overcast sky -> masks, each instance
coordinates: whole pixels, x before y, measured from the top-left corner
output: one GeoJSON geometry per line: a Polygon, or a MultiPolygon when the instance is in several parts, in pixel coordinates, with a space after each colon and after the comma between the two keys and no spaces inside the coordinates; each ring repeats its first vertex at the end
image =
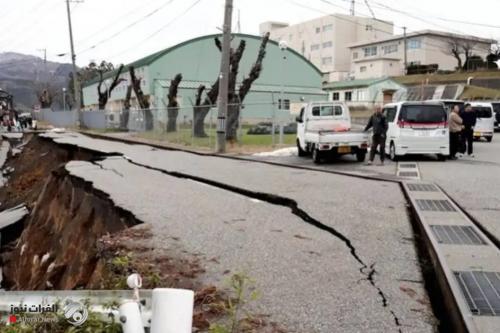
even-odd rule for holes
{"type": "MultiPolygon", "coordinates": [[[[91,60],[107,60],[116,63],[127,63],[188,39],[207,34],[216,33],[222,24],[224,7],[224,0],[85,0],[80,3],[71,3],[77,65],[84,66],[91,60]]],[[[452,32],[472,34],[488,38],[500,39],[500,0],[481,0],[463,2],[456,0],[368,0],[377,18],[393,21],[396,27],[395,32],[401,33],[400,27],[407,26],[410,32],[421,29],[447,30],[452,32]],[[454,22],[454,20],[475,23],[469,24],[454,22]],[[383,7],[392,7],[396,12],[383,7]]],[[[69,54],[60,58],[57,54],[70,53],[65,0],[0,0],[2,11],[0,23],[1,52],[11,51],[42,56],[42,49],[47,49],[48,60],[70,62],[69,54]]],[[[258,34],[259,23],[270,20],[296,23],[331,13],[349,13],[349,0],[234,0],[233,28],[236,29],[239,11],[241,33],[258,34]]],[[[365,16],[371,15],[363,0],[356,0],[356,15],[365,16]]]]}

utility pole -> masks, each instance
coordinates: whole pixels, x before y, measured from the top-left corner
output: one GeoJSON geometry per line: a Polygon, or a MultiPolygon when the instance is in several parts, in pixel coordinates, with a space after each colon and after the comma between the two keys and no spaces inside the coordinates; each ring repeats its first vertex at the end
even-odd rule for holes
{"type": "Polygon", "coordinates": [[[351,0],[350,14],[351,16],[355,16],[355,0],[351,0]]]}
{"type": "Polygon", "coordinates": [[[408,74],[407,73],[407,35],[406,33],[407,27],[403,27],[403,32],[404,32],[403,36],[404,42],[404,75],[408,74]]]}
{"type": "Polygon", "coordinates": [[[44,75],[45,77],[41,79],[48,82],[47,67],[47,49],[45,48],[42,49],[38,49],[38,51],[43,52],[44,56],[43,58],[44,62],[44,75]]]}
{"type": "Polygon", "coordinates": [[[231,26],[232,20],[233,0],[226,0],[225,5],[225,10],[223,30],[222,55],[219,82],[218,109],[217,134],[216,149],[216,153],[225,153],[226,133],[226,120],[228,104],[228,91],[230,59],[231,26]]]}
{"type": "Polygon", "coordinates": [[[70,43],[71,50],[72,66],[73,81],[74,93],[76,108],[78,116],[78,119],[80,119],[81,107],[80,85],[78,81],[77,72],[76,61],[76,57],[74,49],[73,35],[71,18],[70,5],[70,0],[66,0],[67,12],[69,29],[70,43]]]}

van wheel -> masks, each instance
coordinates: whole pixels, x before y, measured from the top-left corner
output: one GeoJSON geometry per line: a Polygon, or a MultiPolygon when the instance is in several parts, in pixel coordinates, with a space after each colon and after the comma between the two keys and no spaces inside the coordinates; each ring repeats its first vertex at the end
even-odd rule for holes
{"type": "Polygon", "coordinates": [[[491,136],[492,137],[488,137],[486,138],[487,142],[492,142],[493,137],[491,136]]]}
{"type": "Polygon", "coordinates": [[[397,161],[399,158],[396,154],[395,146],[393,142],[391,142],[390,147],[390,159],[393,161],[397,161]]]}
{"type": "Polygon", "coordinates": [[[318,148],[313,148],[312,157],[314,163],[316,164],[320,164],[321,162],[321,153],[318,148]]]}
{"type": "Polygon", "coordinates": [[[298,156],[301,157],[307,156],[307,152],[301,148],[299,139],[296,140],[296,141],[298,153],[298,156]]]}
{"type": "Polygon", "coordinates": [[[366,157],[366,152],[367,154],[366,150],[358,150],[356,153],[356,158],[358,162],[364,162],[366,157]]]}

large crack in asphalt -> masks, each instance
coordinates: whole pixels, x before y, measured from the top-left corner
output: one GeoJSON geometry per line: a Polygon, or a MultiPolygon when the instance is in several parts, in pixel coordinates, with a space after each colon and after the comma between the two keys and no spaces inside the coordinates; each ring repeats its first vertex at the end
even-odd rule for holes
{"type": "MultiPolygon", "coordinates": [[[[187,179],[245,196],[251,198],[260,200],[272,204],[290,208],[291,212],[307,223],[319,229],[327,232],[343,242],[349,250],[351,255],[361,266],[359,271],[376,291],[380,298],[384,308],[389,307],[387,298],[384,292],[376,283],[374,277],[377,273],[375,269],[375,264],[368,266],[361,258],[349,238],[334,228],[325,224],[309,215],[306,211],[300,208],[295,200],[289,198],[268,193],[253,191],[212,180],[175,171],[169,171],[136,162],[126,156],[122,156],[125,160],[134,165],[159,172],[171,176],[182,179],[187,179]],[[368,272],[364,271],[369,268],[368,272]]],[[[400,319],[393,310],[388,310],[393,318],[395,324],[398,328],[399,332],[402,332],[401,327],[400,319]]]]}

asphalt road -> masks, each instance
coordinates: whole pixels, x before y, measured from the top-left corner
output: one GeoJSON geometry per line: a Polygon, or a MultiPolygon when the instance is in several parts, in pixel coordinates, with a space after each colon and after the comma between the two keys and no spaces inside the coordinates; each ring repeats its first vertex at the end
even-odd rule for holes
{"type": "MultiPolygon", "coordinates": [[[[491,143],[484,141],[474,142],[475,158],[466,156],[454,161],[438,162],[435,156],[420,155],[404,157],[400,162],[417,162],[422,180],[436,182],[454,199],[463,207],[491,233],[500,241],[500,133],[496,133],[491,143]]],[[[387,159],[384,166],[376,165],[380,158],[376,156],[374,165],[368,166],[362,163],[357,163],[353,156],[344,156],[338,159],[318,166],[313,164],[310,157],[302,158],[295,156],[287,156],[285,157],[252,157],[250,158],[276,162],[299,166],[304,166],[327,170],[347,171],[358,174],[384,177],[396,175],[397,164],[387,159]]]]}
{"type": "Polygon", "coordinates": [[[397,184],[364,180],[343,176],[279,167],[256,163],[159,150],[144,145],[129,145],[75,135],[52,135],[57,141],[108,153],[121,153],[127,158],[111,157],[98,165],[84,162],[71,162],[67,167],[73,174],[92,182],[95,187],[109,194],[116,204],[131,211],[139,218],[155,228],[153,242],[157,248],[172,251],[182,249],[190,253],[201,253],[207,259],[215,257],[220,264],[207,265],[206,281],[221,284],[226,277],[225,271],[244,271],[256,281],[262,296],[255,306],[257,311],[271,315],[271,320],[282,323],[294,332],[387,332],[401,330],[405,332],[432,332],[435,323],[423,285],[405,201],[397,184]],[[372,283],[367,279],[371,267],[375,269],[372,283]]]}

